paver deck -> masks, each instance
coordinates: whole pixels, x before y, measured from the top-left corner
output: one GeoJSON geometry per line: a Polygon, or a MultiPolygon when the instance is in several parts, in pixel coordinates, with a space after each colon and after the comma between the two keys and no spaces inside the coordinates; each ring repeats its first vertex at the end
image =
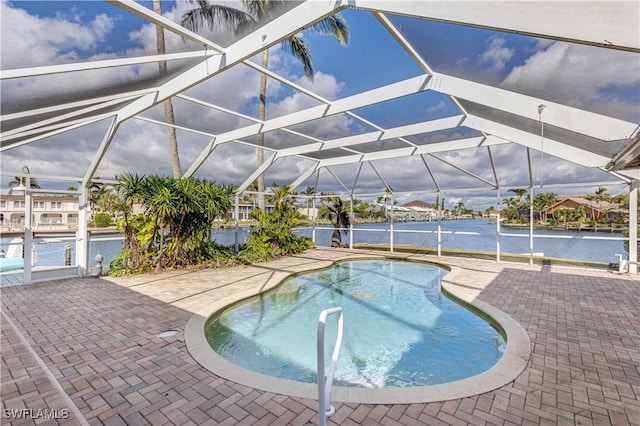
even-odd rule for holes
{"type": "MultiPolygon", "coordinates": [[[[1,288],[2,303],[1,392],[2,423],[21,424],[215,424],[300,425],[317,423],[316,400],[290,397],[257,390],[218,377],[198,365],[186,350],[182,331],[191,316],[207,310],[208,304],[252,287],[258,289],[293,272],[330,264],[333,259],[367,252],[317,248],[302,255],[248,267],[167,273],[126,278],[80,278],[1,288]],[[157,334],[172,329],[178,334],[162,338],[157,334]]],[[[640,425],[640,281],[639,277],[586,269],[505,263],[457,258],[405,255],[458,266],[461,270],[453,279],[455,285],[512,316],[523,326],[531,338],[532,354],[526,369],[515,381],[499,389],[481,395],[438,403],[381,405],[334,403],[337,411],[328,424],[437,425],[453,424],[494,425],[564,424],[579,425],[640,425]]]]}

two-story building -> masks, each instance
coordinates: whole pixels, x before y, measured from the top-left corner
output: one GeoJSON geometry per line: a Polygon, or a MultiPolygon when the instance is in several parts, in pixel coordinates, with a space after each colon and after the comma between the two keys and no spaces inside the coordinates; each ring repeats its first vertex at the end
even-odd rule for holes
{"type": "MultiPolygon", "coordinates": [[[[42,225],[57,225],[76,226],[78,221],[79,202],[77,197],[69,196],[37,195],[33,195],[33,216],[32,218],[35,230],[42,225]]],[[[18,228],[24,226],[25,214],[26,207],[24,195],[4,194],[0,197],[0,225],[6,228],[18,228]]]]}

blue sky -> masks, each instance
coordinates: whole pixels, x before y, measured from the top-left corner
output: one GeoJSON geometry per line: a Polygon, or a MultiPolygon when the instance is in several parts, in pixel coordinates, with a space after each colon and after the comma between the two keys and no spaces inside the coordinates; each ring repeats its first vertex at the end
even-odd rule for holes
{"type": "MultiPolygon", "coordinates": [[[[640,121],[640,65],[636,55],[537,39],[524,36],[395,16],[390,18],[434,70],[603,113],[631,121],[640,121]]],[[[40,65],[152,54],[154,49],[153,27],[105,2],[2,1],[2,69],[40,65]]],[[[348,47],[340,47],[333,38],[308,32],[303,36],[313,53],[316,76],[313,82],[306,80],[298,63],[277,47],[271,49],[270,69],[330,100],[352,95],[424,73],[369,12],[346,10],[342,13],[349,25],[352,38],[348,47]]],[[[164,128],[137,121],[124,125],[99,170],[101,176],[109,177],[135,167],[146,166],[144,173],[169,173],[164,146],[164,128]],[[143,153],[134,149],[141,143],[148,147],[143,153]]],[[[19,170],[21,164],[30,163],[30,168],[41,174],[65,174],[69,165],[51,158],[51,152],[65,152],[65,159],[87,165],[101,139],[104,123],[88,129],[81,129],[51,140],[4,152],[3,168],[19,170]]],[[[392,127],[455,115],[460,113],[447,97],[434,92],[427,92],[353,111],[383,127],[392,127]]],[[[242,113],[257,116],[258,73],[245,66],[222,73],[186,93],[199,99],[216,103],[242,113]]],[[[199,175],[224,183],[239,183],[250,174],[255,154],[251,148],[233,146],[222,149],[199,170],[199,175]]],[[[217,134],[247,122],[218,112],[203,111],[184,101],[175,102],[185,109],[177,112],[177,122],[217,134]]],[[[298,125],[295,129],[320,138],[331,138],[372,130],[369,126],[345,115],[298,125]]],[[[270,81],[267,116],[277,116],[318,103],[286,86],[270,81]]],[[[425,170],[413,159],[400,159],[378,165],[395,187],[409,188],[411,182],[425,182],[425,170]]],[[[527,180],[525,170],[513,170],[514,158],[520,163],[527,160],[522,148],[504,147],[496,150],[496,162],[504,184],[519,185],[527,180]]],[[[603,180],[606,176],[587,170],[581,170],[565,160],[550,158],[545,160],[545,175],[552,179],[569,178],[603,180]]],[[[55,86],[89,87],[97,81],[129,81],[133,71],[122,69],[69,80],[69,76],[60,77],[55,86]]],[[[288,183],[309,166],[309,161],[290,158],[267,173],[267,182],[288,183]]],[[[184,169],[208,141],[208,137],[178,133],[184,169]]],[[[474,180],[435,161],[434,166],[453,187],[464,188],[474,180]]],[[[474,162],[476,154],[460,152],[447,154],[450,161],[456,159],[464,167],[486,178],[492,177],[474,162]]],[[[163,1],[165,16],[178,22],[188,4],[163,1]]],[[[21,87],[6,86],[8,95],[29,93],[45,83],[37,80],[20,82],[21,87]]],[[[361,179],[362,191],[372,191],[381,185],[373,171],[364,171],[361,179]]],[[[415,142],[451,138],[452,131],[412,137],[415,142]]],[[[489,193],[467,199],[478,206],[495,203],[495,196],[489,193]]],[[[192,46],[168,37],[169,50],[192,50],[192,46]]],[[[337,167],[335,173],[344,181],[353,180],[354,169],[337,167]]],[[[299,142],[285,139],[289,136],[280,131],[270,142],[289,146],[299,142]]],[[[162,109],[153,108],[142,115],[162,120],[162,109]]],[[[333,178],[323,176],[320,182],[335,189],[340,189],[333,178]]],[[[136,73],[154,72],[141,66],[136,73]]],[[[456,203],[457,195],[446,197],[456,203]]],[[[150,8],[152,2],[141,2],[150,8]]]]}

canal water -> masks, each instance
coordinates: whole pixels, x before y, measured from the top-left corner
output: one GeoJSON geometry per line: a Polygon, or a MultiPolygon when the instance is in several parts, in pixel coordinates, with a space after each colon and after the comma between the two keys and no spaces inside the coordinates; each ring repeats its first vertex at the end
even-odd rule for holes
{"type": "MultiPolygon", "coordinates": [[[[616,254],[622,254],[627,258],[624,248],[622,235],[618,233],[584,231],[580,232],[570,231],[535,230],[535,234],[533,249],[534,253],[550,257],[607,263],[619,261],[616,254]]],[[[466,249],[496,252],[496,225],[488,223],[484,220],[454,220],[441,222],[441,232],[442,248],[466,249]]],[[[437,222],[406,222],[394,223],[393,244],[411,244],[424,247],[437,247],[437,222]]],[[[59,238],[36,239],[37,266],[56,266],[63,265],[66,246],[70,246],[74,260],[75,252],[75,240],[59,238]]],[[[501,230],[500,249],[502,253],[530,254],[528,228],[508,228],[503,226],[501,230]]],[[[378,223],[376,224],[358,224],[354,226],[353,243],[386,244],[390,242],[389,223],[378,223]]],[[[118,234],[93,236],[90,247],[90,264],[93,265],[96,254],[100,252],[104,257],[104,263],[108,265],[112,258],[122,250],[122,241],[118,234]]],[[[316,228],[316,246],[330,246],[333,229],[329,224],[316,228]]],[[[216,229],[212,236],[217,242],[226,245],[233,245],[235,240],[234,228],[216,229]]],[[[7,252],[12,239],[4,237],[0,239],[0,248],[7,252]]],[[[240,243],[250,235],[250,228],[241,228],[239,237],[240,243]]],[[[311,237],[312,233],[311,227],[298,230],[299,235],[311,237]]],[[[349,237],[343,235],[343,244],[348,244],[349,237]]]]}

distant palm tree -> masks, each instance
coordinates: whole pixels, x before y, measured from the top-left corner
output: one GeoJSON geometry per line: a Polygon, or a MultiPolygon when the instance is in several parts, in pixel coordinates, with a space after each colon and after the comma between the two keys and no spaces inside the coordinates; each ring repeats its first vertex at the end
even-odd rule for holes
{"type": "Polygon", "coordinates": [[[322,213],[321,218],[328,219],[332,222],[334,229],[332,236],[331,247],[340,247],[342,240],[342,233],[348,234],[348,230],[344,230],[344,228],[348,228],[351,222],[350,219],[349,214],[346,210],[341,198],[337,197],[333,197],[322,213]]]}
{"type": "MultiPolygon", "coordinates": [[[[305,190],[301,193],[309,197],[315,194],[315,187],[311,186],[307,186],[305,190]]],[[[309,218],[309,213],[310,207],[312,203],[312,199],[307,197],[306,201],[307,211],[307,218],[309,218]]]]}
{"type": "MultiPolygon", "coordinates": [[[[263,0],[241,0],[246,11],[233,8],[225,5],[213,4],[205,0],[186,0],[192,3],[197,3],[199,7],[186,12],[182,17],[181,22],[183,26],[196,32],[201,28],[205,26],[211,29],[218,28],[230,30],[240,33],[246,31],[250,24],[260,21],[273,15],[280,9],[285,1],[263,0]]],[[[335,36],[341,45],[347,45],[349,36],[349,32],[346,21],[337,13],[314,24],[308,28],[321,33],[335,36]]],[[[284,49],[293,55],[302,63],[305,74],[309,79],[313,79],[314,73],[311,54],[306,44],[299,34],[295,34],[282,42],[284,49]]],[[[262,72],[260,82],[258,119],[264,121],[266,117],[267,75],[262,72]]],[[[265,189],[264,175],[259,175],[258,180],[258,208],[265,209],[264,194],[265,189]]],[[[257,156],[259,167],[264,161],[264,133],[260,133],[257,140],[258,144],[257,156]]],[[[264,69],[268,68],[268,48],[262,52],[261,64],[264,69]]]]}
{"type": "MultiPolygon", "coordinates": [[[[27,180],[27,176],[15,176],[12,181],[10,181],[8,185],[10,189],[11,188],[21,185],[26,186],[27,180]]],[[[39,183],[38,183],[36,179],[31,177],[29,181],[30,183],[30,188],[37,189],[41,189],[41,187],[39,183]]]]}
{"type": "Polygon", "coordinates": [[[510,189],[509,192],[512,192],[516,194],[515,201],[516,203],[518,208],[521,206],[522,202],[522,197],[529,191],[525,188],[516,188],[514,189],[510,189]]]}
{"type": "Polygon", "coordinates": [[[595,220],[595,212],[594,207],[592,203],[593,201],[597,200],[597,196],[592,194],[589,194],[585,196],[583,198],[589,202],[589,206],[591,210],[591,218],[594,222],[595,220]]]}
{"type": "Polygon", "coordinates": [[[612,195],[608,194],[606,187],[599,187],[595,192],[596,197],[598,201],[607,201],[611,200],[611,196],[612,195]]]}

